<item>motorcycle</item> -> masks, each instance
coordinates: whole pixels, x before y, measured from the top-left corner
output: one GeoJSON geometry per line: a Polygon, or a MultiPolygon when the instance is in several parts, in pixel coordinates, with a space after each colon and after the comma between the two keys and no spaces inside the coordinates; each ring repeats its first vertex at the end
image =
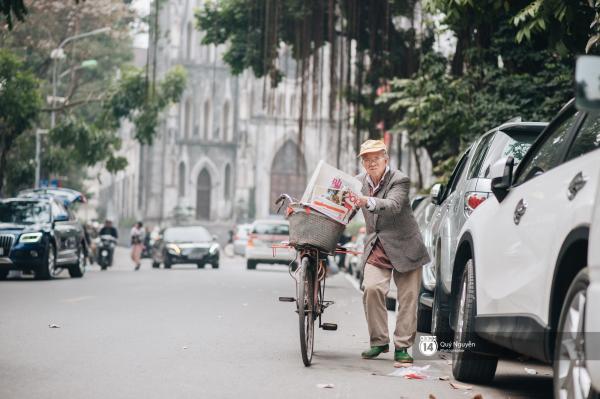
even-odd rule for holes
{"type": "Polygon", "coordinates": [[[102,235],[98,238],[97,251],[97,262],[100,266],[101,270],[105,270],[112,265],[113,261],[113,257],[117,241],[117,239],[110,235],[102,235]]]}

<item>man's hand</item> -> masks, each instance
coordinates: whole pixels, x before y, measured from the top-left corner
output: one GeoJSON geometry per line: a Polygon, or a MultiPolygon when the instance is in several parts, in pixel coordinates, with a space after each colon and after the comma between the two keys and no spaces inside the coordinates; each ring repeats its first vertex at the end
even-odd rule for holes
{"type": "Polygon", "coordinates": [[[358,207],[362,207],[366,206],[368,201],[368,197],[363,196],[359,196],[356,202],[356,203],[358,207]]]}

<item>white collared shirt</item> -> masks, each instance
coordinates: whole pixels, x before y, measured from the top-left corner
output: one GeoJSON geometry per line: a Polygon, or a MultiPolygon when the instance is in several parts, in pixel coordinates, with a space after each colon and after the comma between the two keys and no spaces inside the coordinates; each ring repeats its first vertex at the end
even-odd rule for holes
{"type": "MultiPolygon", "coordinates": [[[[386,176],[389,173],[390,169],[389,165],[387,165],[383,175],[380,180],[376,187],[367,172],[367,181],[372,190],[374,194],[382,187],[380,187],[386,176]]],[[[367,210],[372,211],[375,209],[376,205],[374,197],[368,197],[367,203],[366,206],[367,210]]]]}

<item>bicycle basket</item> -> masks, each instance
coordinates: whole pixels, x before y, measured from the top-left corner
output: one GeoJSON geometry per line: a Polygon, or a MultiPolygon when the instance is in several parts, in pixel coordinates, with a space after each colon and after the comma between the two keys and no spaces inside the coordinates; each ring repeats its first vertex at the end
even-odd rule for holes
{"type": "Polygon", "coordinates": [[[290,204],[291,212],[288,216],[289,225],[289,242],[293,245],[307,245],[316,247],[326,252],[331,253],[335,250],[340,237],[344,230],[345,226],[314,210],[299,204],[290,204]]]}

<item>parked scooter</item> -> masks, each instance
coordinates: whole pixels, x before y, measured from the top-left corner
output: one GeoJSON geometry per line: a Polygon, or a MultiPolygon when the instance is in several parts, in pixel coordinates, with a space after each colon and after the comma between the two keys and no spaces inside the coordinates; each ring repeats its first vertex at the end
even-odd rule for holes
{"type": "Polygon", "coordinates": [[[117,239],[110,235],[102,235],[98,238],[99,242],[97,244],[97,262],[100,266],[101,270],[105,270],[112,265],[113,261],[113,257],[117,241],[117,239]]]}

